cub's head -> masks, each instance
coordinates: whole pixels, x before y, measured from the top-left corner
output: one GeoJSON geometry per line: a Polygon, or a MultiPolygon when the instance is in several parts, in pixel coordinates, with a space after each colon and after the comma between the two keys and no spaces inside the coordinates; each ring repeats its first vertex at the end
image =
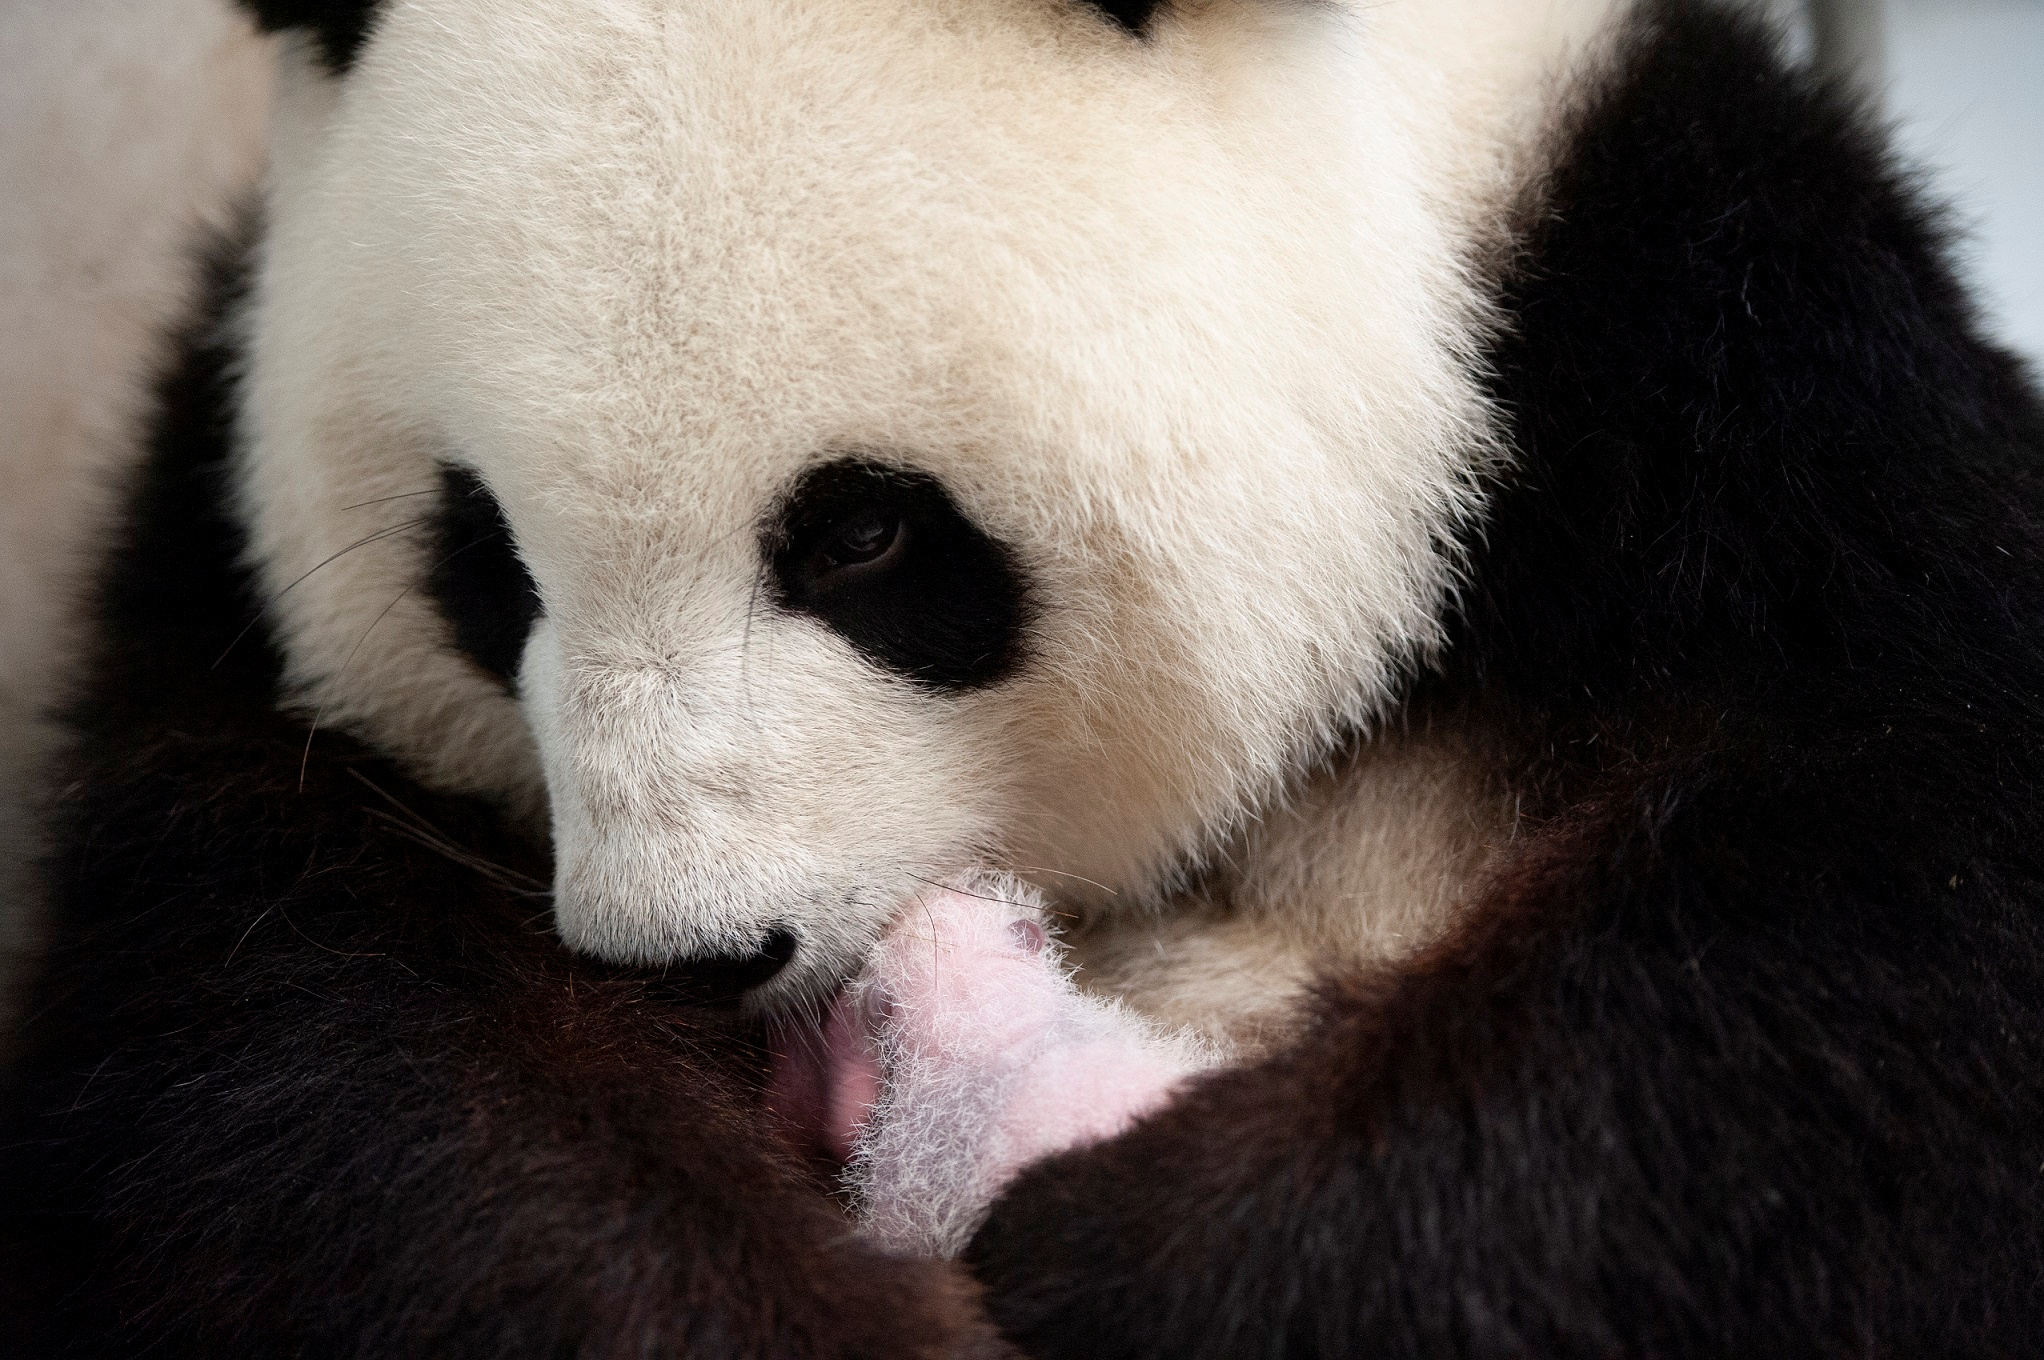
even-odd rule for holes
{"type": "Polygon", "coordinates": [[[1384,6],[1245,0],[1127,6],[1066,0],[412,0],[267,4],[285,71],[256,287],[246,317],[241,500],[299,704],[396,752],[432,784],[498,796],[552,830],[558,929],[572,945],[616,958],[785,957],[768,1000],[831,986],[922,885],[983,863],[1012,870],[1071,900],[1142,900],[1385,701],[1402,670],[1433,648],[1492,429],[1469,358],[1487,320],[1470,263],[1491,247],[1558,54],[1598,7],[1459,0],[1384,6]]]}

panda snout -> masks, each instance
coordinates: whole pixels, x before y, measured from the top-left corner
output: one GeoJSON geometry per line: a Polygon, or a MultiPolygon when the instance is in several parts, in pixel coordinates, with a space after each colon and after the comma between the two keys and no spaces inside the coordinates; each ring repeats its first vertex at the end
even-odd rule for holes
{"type": "Polygon", "coordinates": [[[787,927],[776,927],[768,932],[756,949],[729,954],[709,953],[686,960],[687,969],[711,992],[719,995],[738,996],[750,993],[775,979],[795,957],[799,949],[799,936],[787,927]]]}
{"type": "Polygon", "coordinates": [[[617,965],[722,975],[763,1011],[809,1006],[862,968],[875,942],[930,870],[969,858],[987,826],[976,767],[968,765],[953,779],[902,780],[902,769],[942,748],[929,711],[944,702],[893,680],[873,702],[832,709],[829,683],[863,675],[864,663],[828,643],[814,676],[768,715],[762,687],[719,707],[715,674],[657,672],[561,639],[571,610],[537,619],[520,670],[521,695],[546,777],[554,856],[553,918],[558,937],[571,949],[617,965]]]}

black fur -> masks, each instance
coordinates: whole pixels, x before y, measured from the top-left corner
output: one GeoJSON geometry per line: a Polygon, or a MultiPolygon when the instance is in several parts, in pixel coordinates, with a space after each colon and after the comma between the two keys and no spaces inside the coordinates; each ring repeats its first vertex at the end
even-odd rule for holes
{"type": "Polygon", "coordinates": [[[1163,0],[1083,0],[1118,25],[1131,33],[1142,33],[1155,12],[1164,7],[1163,0]]]}
{"type": "Polygon", "coordinates": [[[10,1076],[0,1177],[0,1353],[45,1360],[61,1356],[992,1356],[1000,1353],[956,1271],[864,1252],[795,1157],[781,1151],[763,1100],[760,1037],[730,1009],[729,978],[633,974],[569,957],[546,928],[548,868],[485,807],[429,794],[347,739],[322,733],[308,753],[304,724],[276,712],[278,668],[238,561],[243,537],[227,513],[229,354],[215,322],[233,287],[225,270],[214,285],[215,310],[182,343],[121,545],[99,595],[100,650],[72,714],[77,733],[48,872],[56,947],[33,1001],[20,1065],[10,1076]]]}
{"type": "Polygon", "coordinates": [[[1027,586],[1011,551],[966,519],[941,485],[927,475],[845,458],[811,470],[789,496],[765,540],[775,599],[784,608],[812,616],[836,631],[873,662],[932,690],[961,691],[997,684],[1022,664],[1029,613],[1027,586]]]}
{"type": "MultiPolygon", "coordinates": [[[[244,7],[269,31],[303,29],[313,34],[327,67],[338,75],[351,68],[380,6],[380,0],[240,0],[244,7]]],[[[1080,0],[1132,34],[1143,32],[1154,13],[1163,6],[1161,0],[1080,0]]]]}
{"type": "MultiPolygon", "coordinates": [[[[1504,289],[1515,326],[1490,357],[1521,454],[1480,537],[1448,662],[1414,697],[1413,721],[1478,722],[1511,739],[1529,828],[1458,934],[1407,968],[1329,981],[1312,1032],[1274,1060],[1214,1076],[1128,1135],[1026,1172],[969,1252],[1000,1327],[1035,1356],[2035,1356],[2044,1342],[2044,469],[2044,411],[2015,363],[1979,339],[1930,217],[1847,109],[1778,65],[1754,30],[1712,8],[1668,3],[1638,26],[1619,81],[1586,101],[1504,289]]],[[[955,1273],[864,1254],[767,1134],[755,1035],[693,975],[654,980],[568,958],[542,928],[541,865],[482,808],[426,794],[369,752],[321,735],[301,778],[305,728],[272,710],[277,664],[260,633],[229,649],[253,613],[223,495],[226,355],[205,329],[187,345],[101,606],[101,653],[73,717],[79,735],[51,864],[57,943],[9,1095],[4,1344],[30,1355],[925,1355],[990,1344],[955,1273]]]]}
{"type": "Polygon", "coordinates": [[[352,66],[380,8],[380,0],[241,0],[242,4],[266,31],[305,30],[314,38],[324,63],[336,74],[344,73],[352,66]]]}
{"type": "Polygon", "coordinates": [[[1495,355],[1498,395],[1513,412],[1520,464],[1497,490],[1448,667],[1429,704],[1517,737],[1532,830],[1460,934],[1411,969],[1331,985],[1310,1039],[1270,1065],[1223,1075],[1129,1137],[1034,1168],[1001,1203],[969,1253],[1005,1330],[1035,1355],[1140,1356],[2020,1356],[2044,1353],[2044,457],[2044,412],[2010,357],[1981,342],[1928,214],[1848,108],[1782,69],[1745,23],[1675,3],[1649,12],[1627,53],[1630,74],[1584,108],[1506,295],[1517,324],[1495,355]]]}
{"type": "Polygon", "coordinates": [[[457,643],[477,664],[509,685],[515,680],[530,631],[542,608],[540,594],[520,554],[508,520],[498,501],[475,472],[455,465],[442,467],[442,486],[434,526],[433,560],[427,575],[427,588],[454,629],[457,643]]]}

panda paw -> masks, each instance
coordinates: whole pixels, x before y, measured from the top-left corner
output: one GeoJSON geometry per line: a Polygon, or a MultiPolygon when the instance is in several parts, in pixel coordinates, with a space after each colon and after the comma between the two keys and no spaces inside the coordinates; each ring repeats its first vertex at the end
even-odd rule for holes
{"type": "Polygon", "coordinates": [[[1112,1136],[1165,1101],[1180,1081],[1219,1056],[1190,1037],[1160,1033],[1124,1007],[1080,993],[1036,895],[1013,880],[988,876],[923,896],[896,922],[863,975],[837,1001],[826,1025],[827,1114],[867,1236],[888,1249],[947,1257],[962,1249],[1000,1189],[1024,1166],[1051,1153],[1112,1136]]]}

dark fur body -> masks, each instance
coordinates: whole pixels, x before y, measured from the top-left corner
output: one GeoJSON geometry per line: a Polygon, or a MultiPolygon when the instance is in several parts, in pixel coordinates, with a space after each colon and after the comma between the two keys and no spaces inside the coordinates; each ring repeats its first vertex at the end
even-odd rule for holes
{"type": "MultiPolygon", "coordinates": [[[[1029,1354],[1047,1356],[2031,1356],[2044,1345],[2044,411],[2015,362],[1979,339],[1930,217],[1849,111],[1780,68],[1752,31],[1709,10],[1669,5],[1641,22],[1619,79],[1585,102],[1505,288],[1516,327],[1494,358],[1520,450],[1480,544],[1446,668],[1417,697],[1511,736],[1531,828],[1460,934],[1410,968],[1330,982],[1309,1037],[1276,1060],[1216,1076],[1127,1136],[1035,1167],[1005,1197],[967,1256],[994,1322],[1029,1354]]],[[[11,1097],[9,1264],[34,1354],[583,1355],[918,1355],[988,1347],[971,1284],[941,1267],[872,1257],[767,1134],[756,1037],[715,1002],[716,979],[632,977],[563,955],[520,885],[546,871],[482,810],[428,795],[346,740],[306,731],[271,709],[277,670],[253,611],[222,510],[225,355],[204,328],[185,349],[101,604],[103,654],[74,712],[80,741],[51,870],[57,940],[11,1097]]]]}

